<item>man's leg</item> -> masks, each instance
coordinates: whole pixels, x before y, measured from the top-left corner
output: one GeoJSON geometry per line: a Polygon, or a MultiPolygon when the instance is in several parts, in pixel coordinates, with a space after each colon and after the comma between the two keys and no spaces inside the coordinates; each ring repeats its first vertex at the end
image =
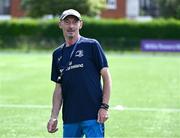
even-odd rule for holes
{"type": "Polygon", "coordinates": [[[81,128],[79,123],[76,123],[72,124],[64,124],[63,127],[63,136],[64,138],[71,137],[83,137],[82,129],[81,128]]]}
{"type": "Polygon", "coordinates": [[[92,137],[91,138],[93,137],[104,138],[104,124],[101,124],[96,121],[98,120],[86,120],[88,121],[83,121],[81,124],[83,131],[83,132],[87,138],[90,137],[88,138],[92,137]]]}

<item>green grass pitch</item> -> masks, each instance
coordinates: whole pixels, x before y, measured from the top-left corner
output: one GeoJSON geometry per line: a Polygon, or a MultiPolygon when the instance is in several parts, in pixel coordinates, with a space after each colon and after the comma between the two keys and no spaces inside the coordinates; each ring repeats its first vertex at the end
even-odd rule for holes
{"type": "MultiPolygon", "coordinates": [[[[152,54],[138,54],[132,53],[128,54],[108,53],[107,55],[112,76],[113,84],[110,104],[111,108],[109,112],[110,116],[109,120],[106,123],[106,137],[129,138],[180,138],[180,55],[166,54],[157,54],[153,56],[152,54]],[[122,106],[124,110],[114,110],[118,105],[122,106]]],[[[46,126],[51,110],[51,101],[54,83],[50,81],[51,57],[51,53],[41,53],[33,52],[29,54],[12,52],[10,53],[0,52],[0,138],[57,138],[62,137],[62,125],[61,116],[59,119],[59,131],[55,134],[49,134],[46,130],[46,126]]]]}

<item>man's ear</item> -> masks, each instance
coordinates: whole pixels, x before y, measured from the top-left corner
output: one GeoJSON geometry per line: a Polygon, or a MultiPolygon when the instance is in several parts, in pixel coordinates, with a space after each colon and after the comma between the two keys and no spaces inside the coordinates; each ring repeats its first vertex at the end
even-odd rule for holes
{"type": "Polygon", "coordinates": [[[80,24],[80,29],[81,29],[83,25],[83,21],[81,19],[80,24]]]}

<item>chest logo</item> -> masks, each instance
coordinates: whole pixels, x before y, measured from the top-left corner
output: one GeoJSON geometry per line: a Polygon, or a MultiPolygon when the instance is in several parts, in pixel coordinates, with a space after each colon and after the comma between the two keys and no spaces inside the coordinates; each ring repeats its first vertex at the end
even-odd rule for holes
{"type": "Polygon", "coordinates": [[[80,57],[84,56],[83,51],[84,50],[78,50],[77,52],[76,50],[75,57],[80,57]]]}

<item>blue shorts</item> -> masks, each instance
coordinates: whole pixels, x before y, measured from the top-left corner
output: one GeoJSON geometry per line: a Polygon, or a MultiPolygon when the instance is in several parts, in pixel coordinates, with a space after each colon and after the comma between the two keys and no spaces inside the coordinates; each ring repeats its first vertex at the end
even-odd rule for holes
{"type": "Polygon", "coordinates": [[[98,123],[97,120],[86,120],[88,121],[83,121],[78,123],[68,124],[64,124],[63,127],[63,136],[64,138],[69,137],[83,137],[85,134],[86,138],[91,137],[91,138],[93,137],[104,138],[104,124],[98,123]]]}

